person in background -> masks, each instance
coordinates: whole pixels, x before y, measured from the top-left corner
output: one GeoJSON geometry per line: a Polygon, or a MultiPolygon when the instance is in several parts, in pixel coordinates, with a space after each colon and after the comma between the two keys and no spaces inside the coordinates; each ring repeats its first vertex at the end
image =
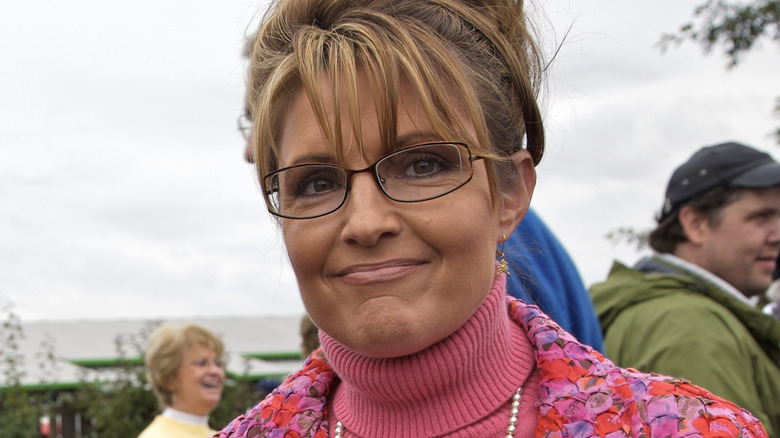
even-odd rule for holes
{"type": "Polygon", "coordinates": [[[702,148],[674,171],[668,184],[657,227],[649,236],[649,244],[656,254],[642,259],[631,269],[616,261],[607,280],[590,288],[604,333],[606,355],[622,366],[683,377],[749,410],[762,421],[770,436],[780,435],[780,321],[762,313],[749,298],[764,294],[772,281],[780,248],[780,164],[766,153],[733,141],[702,148]]]}
{"type": "Polygon", "coordinates": [[[503,250],[506,254],[508,269],[507,288],[510,295],[536,305],[552,319],[581,342],[591,346],[598,351],[603,352],[603,341],[600,325],[589,294],[569,254],[557,238],[533,209],[529,208],[528,212],[512,235],[508,239],[503,250]]]}
{"type": "Polygon", "coordinates": [[[684,435],[767,436],[761,426],[747,411],[683,381],[621,369],[564,331],[537,308],[506,295],[506,259],[496,252],[526,214],[536,180],[535,167],[544,153],[544,129],[536,98],[543,68],[521,2],[510,0],[283,0],[273,2],[262,23],[251,54],[248,101],[253,123],[252,147],[265,206],[277,219],[305,308],[319,330],[321,347],[261,403],[223,428],[219,437],[463,437],[596,436],[680,436],[684,435]]]}
{"type": "Polygon", "coordinates": [[[208,416],[220,401],[225,375],[223,359],[224,344],[218,336],[206,328],[196,324],[177,325],[163,324],[151,334],[145,356],[146,377],[158,399],[162,411],[137,438],[203,438],[212,436],[216,432],[208,426],[208,416]]]}
{"type": "Polygon", "coordinates": [[[301,350],[304,357],[309,355],[319,347],[319,339],[318,328],[312,321],[308,314],[304,314],[301,320],[300,326],[301,344],[301,350]]]}

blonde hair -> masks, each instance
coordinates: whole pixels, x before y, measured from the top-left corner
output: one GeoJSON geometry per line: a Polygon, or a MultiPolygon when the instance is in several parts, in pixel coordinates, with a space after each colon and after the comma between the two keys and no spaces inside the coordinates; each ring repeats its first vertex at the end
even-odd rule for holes
{"type": "Polygon", "coordinates": [[[185,354],[194,347],[203,346],[213,351],[218,357],[222,357],[224,352],[224,344],[216,334],[204,327],[193,323],[182,325],[164,324],[157,328],[150,336],[145,356],[146,378],[150,382],[161,409],[172,405],[173,401],[172,385],[176,378],[177,373],[182,364],[185,354]]]}
{"type": "MultiPolygon", "coordinates": [[[[254,122],[253,145],[259,179],[278,168],[279,137],[286,110],[296,92],[303,87],[311,102],[318,125],[341,161],[342,128],[340,108],[344,107],[351,120],[352,132],[358,142],[362,141],[357,91],[358,70],[364,73],[373,92],[379,120],[379,133],[384,148],[389,150],[394,145],[401,83],[409,84],[416,92],[435,130],[443,139],[465,141],[476,155],[494,158],[491,163],[508,161],[507,157],[526,145],[536,165],[542,157],[544,146],[543,122],[536,100],[542,75],[541,61],[520,0],[275,0],[257,34],[250,59],[248,105],[254,122]],[[326,108],[320,82],[327,77],[332,83],[334,108],[326,108]],[[477,138],[470,138],[466,129],[469,122],[474,126],[477,138]],[[460,104],[466,114],[460,114],[453,102],[460,104]]],[[[492,193],[498,189],[496,170],[493,163],[488,169],[492,193]]],[[[515,167],[511,167],[506,175],[513,178],[515,167]]]]}

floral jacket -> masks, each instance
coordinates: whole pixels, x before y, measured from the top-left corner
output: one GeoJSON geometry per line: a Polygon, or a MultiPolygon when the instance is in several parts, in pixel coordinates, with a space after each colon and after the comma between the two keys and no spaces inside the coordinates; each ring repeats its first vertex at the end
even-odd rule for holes
{"type": "MultiPolygon", "coordinates": [[[[619,368],[590,347],[579,343],[536,307],[508,298],[509,313],[512,319],[526,330],[535,349],[540,378],[539,399],[536,405],[538,420],[535,437],[767,437],[765,430],[750,413],[684,380],[619,368]]],[[[223,438],[251,438],[258,437],[281,438],[328,438],[327,396],[339,380],[319,349],[305,363],[302,369],[290,376],[263,401],[246,414],[235,419],[214,437],[223,438]]]]}

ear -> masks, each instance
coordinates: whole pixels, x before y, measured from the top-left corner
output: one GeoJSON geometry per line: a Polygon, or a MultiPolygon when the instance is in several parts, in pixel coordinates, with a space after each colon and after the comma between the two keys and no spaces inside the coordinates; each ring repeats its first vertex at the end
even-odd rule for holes
{"type": "Polygon", "coordinates": [[[517,172],[515,179],[510,182],[503,183],[499,189],[501,193],[500,216],[499,229],[500,235],[497,243],[501,243],[510,236],[528,211],[536,180],[535,168],[530,153],[525,149],[515,152],[511,157],[512,161],[517,172]]]}
{"type": "Polygon", "coordinates": [[[697,210],[689,206],[683,206],[678,214],[678,220],[689,242],[698,245],[702,243],[709,227],[709,222],[706,216],[697,210]]]}

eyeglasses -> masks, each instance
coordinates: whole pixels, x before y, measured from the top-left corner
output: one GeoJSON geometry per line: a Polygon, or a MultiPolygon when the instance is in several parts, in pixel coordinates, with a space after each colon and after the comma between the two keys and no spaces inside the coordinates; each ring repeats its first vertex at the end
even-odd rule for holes
{"type": "Polygon", "coordinates": [[[252,122],[247,112],[239,116],[237,120],[238,129],[243,136],[244,140],[248,140],[251,133],[252,122]]]}
{"type": "Polygon", "coordinates": [[[200,358],[190,362],[190,365],[200,368],[208,367],[212,364],[219,368],[224,368],[224,362],[220,359],[216,359],[200,358]]]}
{"type": "Polygon", "coordinates": [[[459,142],[432,142],[407,147],[389,154],[364,169],[358,170],[347,169],[333,164],[316,163],[296,165],[277,170],[264,177],[263,184],[269,211],[276,216],[292,219],[308,219],[323,216],[335,211],[343,205],[349,193],[352,176],[358,173],[368,172],[372,174],[382,192],[390,199],[400,202],[420,202],[444,196],[469,182],[473,174],[472,162],[483,157],[473,157],[467,145],[459,142]]]}

